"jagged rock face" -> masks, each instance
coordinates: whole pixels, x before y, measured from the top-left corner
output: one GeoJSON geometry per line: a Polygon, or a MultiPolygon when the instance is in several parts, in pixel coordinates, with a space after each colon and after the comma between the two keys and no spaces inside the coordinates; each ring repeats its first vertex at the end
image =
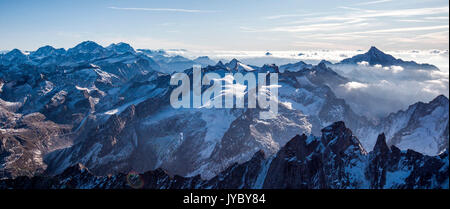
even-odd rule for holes
{"type": "Polygon", "coordinates": [[[431,157],[410,150],[406,151],[401,151],[394,146],[388,148],[383,134],[379,136],[374,150],[367,154],[359,142],[343,124],[339,122],[323,129],[321,140],[304,136],[293,138],[277,155],[272,161],[263,188],[374,188],[378,189],[387,188],[448,188],[448,150],[439,156],[431,157]]]}
{"type": "Polygon", "coordinates": [[[305,135],[295,137],[282,149],[273,160],[264,184],[264,188],[300,188],[304,189],[317,188],[357,188],[363,186],[364,182],[363,179],[355,179],[353,175],[359,175],[348,168],[361,166],[358,162],[363,160],[366,153],[360,144],[357,138],[355,138],[350,130],[346,128],[343,122],[339,122],[323,129],[321,138],[309,137],[305,135]]]}
{"type": "MultiPolygon", "coordinates": [[[[64,138],[59,144],[56,137],[51,137],[53,146],[45,149],[37,147],[41,154],[31,156],[45,157],[45,162],[28,169],[43,171],[46,167],[46,174],[57,174],[74,165],[82,163],[97,175],[124,173],[133,170],[139,172],[162,168],[172,175],[193,176],[200,174],[209,180],[236,162],[242,163],[251,159],[255,152],[262,149],[268,156],[274,154],[298,133],[320,135],[322,128],[336,121],[344,121],[366,145],[367,139],[373,144],[379,133],[386,132],[389,145],[395,144],[403,148],[394,136],[404,136],[410,129],[402,129],[406,126],[393,126],[389,129],[373,128],[370,137],[363,137],[364,127],[374,127],[364,118],[354,113],[344,100],[336,97],[332,90],[333,86],[344,84],[348,80],[329,69],[326,60],[314,66],[301,63],[283,66],[267,65],[260,67],[246,65],[236,60],[202,68],[202,73],[215,72],[223,76],[229,73],[279,73],[279,115],[273,120],[259,120],[259,109],[172,109],[168,103],[172,88],[169,84],[170,75],[162,73],[175,66],[176,71],[185,70],[192,78],[192,69],[184,69],[187,65],[191,66],[197,62],[208,62],[207,57],[193,61],[180,56],[170,57],[164,51],[134,50],[131,46],[121,43],[104,48],[94,42],[84,42],[69,50],[45,46],[27,56],[16,49],[1,57],[0,74],[0,129],[6,140],[27,128],[34,141],[46,141],[49,135],[46,129],[37,131],[29,126],[18,126],[17,123],[21,117],[39,112],[57,136],[64,138]]],[[[6,163],[14,159],[5,157],[17,148],[31,152],[35,150],[17,143],[2,146],[1,162],[6,163]]],[[[423,129],[428,124],[443,124],[440,117],[430,117],[431,122],[413,122],[410,128],[416,130],[423,129]]],[[[439,142],[441,128],[429,129],[431,134],[421,135],[420,139],[432,136],[439,142]]],[[[423,110],[424,114],[416,114],[415,121],[428,115],[436,115],[435,111],[423,110]]],[[[448,147],[448,118],[445,139],[440,147],[448,147]]],[[[448,114],[448,108],[440,111],[444,116],[448,114]]]]}
{"type": "Polygon", "coordinates": [[[448,151],[446,151],[440,155],[432,157],[421,154],[412,150],[402,151],[395,146],[388,147],[386,143],[384,133],[378,137],[378,139],[373,151],[369,155],[369,163],[365,173],[370,183],[370,187],[378,189],[387,188],[413,189],[422,188],[448,188],[448,151]]]}
{"type": "Polygon", "coordinates": [[[3,142],[0,153],[3,171],[0,178],[21,175],[32,175],[36,171],[42,172],[46,167],[45,163],[41,162],[44,155],[51,151],[70,145],[73,140],[88,136],[84,129],[89,129],[103,123],[111,107],[119,107],[120,111],[137,101],[142,101],[158,87],[158,82],[164,82],[166,86],[168,82],[165,76],[154,71],[153,67],[158,65],[148,57],[140,55],[127,53],[113,53],[116,51],[125,50],[126,46],[121,45],[113,47],[114,51],[102,47],[92,42],[85,42],[67,52],[63,49],[55,49],[49,46],[43,47],[27,56],[18,50],[13,50],[6,56],[1,56],[2,61],[0,67],[0,111],[2,138],[3,142]],[[37,114],[43,115],[42,124],[33,123],[35,126],[22,125],[18,122],[21,117],[37,114]],[[17,170],[23,170],[23,172],[16,171],[12,172],[5,170],[10,168],[9,162],[31,162],[22,166],[17,166],[17,170]],[[36,154],[22,155],[21,160],[15,161],[14,152],[17,156],[28,152],[36,154]],[[51,141],[47,147],[41,148],[41,141],[51,141]],[[38,159],[39,163],[33,163],[34,159],[38,159]],[[28,164],[30,168],[25,168],[28,164]]]}
{"type": "Polygon", "coordinates": [[[410,149],[429,155],[438,155],[445,151],[448,147],[449,135],[448,136],[449,124],[449,99],[442,95],[427,103],[419,102],[410,106],[406,110],[391,114],[385,118],[381,119],[378,125],[366,126],[356,130],[356,134],[360,139],[361,137],[364,147],[370,150],[374,147],[375,139],[379,133],[385,133],[388,145],[394,145],[402,149],[410,149]]]}
{"type": "Polygon", "coordinates": [[[402,151],[394,146],[388,148],[383,134],[379,136],[373,151],[368,153],[363,149],[357,138],[353,136],[351,131],[345,127],[344,122],[337,122],[327,127],[322,130],[322,137],[306,136],[296,136],[292,139],[274,156],[268,157],[261,151],[257,152],[252,159],[245,163],[232,165],[215,177],[209,180],[203,180],[200,176],[188,177],[172,176],[160,169],[139,174],[134,173],[105,176],[94,176],[87,168],[80,164],[68,168],[62,173],[53,177],[22,177],[0,181],[0,188],[72,188],[121,189],[141,188],[148,189],[239,189],[246,188],[254,189],[258,188],[275,189],[329,189],[334,188],[357,189],[369,188],[382,189],[407,189],[416,188],[428,189],[449,188],[449,177],[448,150],[439,156],[430,157],[410,150],[402,151]]]}
{"type": "MultiPolygon", "coordinates": [[[[102,108],[108,108],[112,105],[120,105],[121,100],[118,94],[105,93],[117,87],[113,83],[120,82],[120,79],[89,64],[87,68],[81,67],[60,67],[48,68],[28,66],[23,66],[19,69],[15,68],[8,68],[0,71],[2,82],[0,116],[1,120],[2,142],[0,149],[0,153],[2,165],[0,177],[13,177],[19,175],[32,175],[36,172],[43,172],[47,166],[42,161],[43,156],[51,151],[70,145],[72,140],[83,131],[83,127],[87,124],[96,124],[88,119],[96,111],[102,112],[102,108]],[[41,115],[43,119],[27,124],[20,123],[21,117],[25,118],[29,115],[41,115]],[[69,73],[64,71],[70,69],[69,73]]],[[[141,93],[146,94],[147,90],[141,93]]]]}
{"type": "Polygon", "coordinates": [[[13,119],[0,129],[0,178],[11,178],[19,176],[32,176],[36,174],[41,173],[45,170],[46,166],[43,161],[43,156],[48,153],[58,148],[66,146],[70,143],[70,139],[64,135],[70,132],[70,126],[56,124],[46,119],[45,116],[39,113],[35,113],[24,115],[11,113],[13,119]]]}
{"type": "MultiPolygon", "coordinates": [[[[160,82],[155,89],[166,89],[163,93],[157,94],[136,106],[136,113],[140,116],[124,122],[123,129],[117,132],[110,128],[106,132],[101,129],[90,129],[84,139],[80,139],[78,144],[70,148],[55,152],[47,156],[46,160],[49,164],[47,171],[51,174],[57,174],[69,166],[80,162],[88,166],[93,173],[100,174],[126,172],[133,170],[140,172],[161,167],[170,173],[185,176],[193,176],[199,174],[204,178],[211,178],[229,166],[236,162],[242,163],[249,160],[253,154],[259,150],[263,150],[269,155],[276,153],[287,141],[298,133],[318,134],[323,126],[338,120],[347,120],[352,127],[360,127],[364,120],[352,112],[348,105],[342,100],[335,97],[330,88],[312,77],[319,77],[324,73],[334,75],[324,65],[316,68],[306,69],[298,73],[280,74],[280,80],[283,90],[280,94],[279,114],[275,119],[265,120],[259,120],[260,109],[230,109],[218,110],[194,109],[176,110],[167,105],[170,89],[165,82],[160,82]],[[312,81],[307,81],[306,75],[310,76],[312,81]],[[100,140],[106,137],[112,140],[100,140]],[[117,141],[124,143],[111,143],[117,141]],[[103,154],[109,158],[104,159],[103,154]]],[[[239,61],[235,60],[225,65],[212,66],[202,69],[203,73],[214,72],[223,75],[232,72],[241,72],[246,69],[241,66],[239,61]]],[[[255,67],[249,72],[278,72],[277,66],[264,66],[260,68],[255,67]]],[[[100,127],[109,127],[113,120],[108,120],[100,127]]],[[[192,77],[192,69],[185,71],[192,77]]]]}

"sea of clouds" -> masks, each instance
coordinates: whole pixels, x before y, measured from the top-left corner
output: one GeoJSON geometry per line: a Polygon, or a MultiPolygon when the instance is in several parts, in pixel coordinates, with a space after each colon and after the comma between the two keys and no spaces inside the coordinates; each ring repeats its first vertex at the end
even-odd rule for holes
{"type": "MultiPolygon", "coordinates": [[[[410,105],[420,101],[427,102],[442,94],[449,98],[449,54],[448,50],[412,50],[410,51],[386,51],[385,53],[390,54],[397,58],[407,61],[414,61],[418,63],[428,63],[436,66],[441,70],[437,71],[415,69],[417,70],[406,70],[399,66],[380,66],[382,65],[371,66],[366,63],[360,63],[356,66],[329,66],[336,72],[350,80],[349,82],[343,85],[332,88],[338,97],[344,98],[357,113],[362,114],[374,119],[386,116],[390,113],[406,109],[410,105]]],[[[326,50],[292,51],[254,51],[168,51],[168,53],[177,54],[191,58],[207,55],[212,59],[216,61],[228,61],[235,58],[246,64],[258,66],[265,64],[275,64],[280,65],[302,61],[311,64],[316,64],[322,60],[326,60],[335,63],[358,54],[366,53],[360,50],[350,51],[326,50]]]]}

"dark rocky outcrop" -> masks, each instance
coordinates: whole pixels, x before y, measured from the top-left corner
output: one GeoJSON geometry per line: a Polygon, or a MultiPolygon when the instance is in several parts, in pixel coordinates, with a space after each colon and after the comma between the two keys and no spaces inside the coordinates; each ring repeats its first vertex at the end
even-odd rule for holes
{"type": "Polygon", "coordinates": [[[102,189],[129,189],[133,188],[154,189],[240,189],[244,188],[289,189],[359,189],[363,188],[388,189],[429,189],[448,188],[449,177],[448,166],[448,150],[438,156],[430,157],[411,150],[403,151],[394,146],[388,147],[383,133],[379,136],[374,150],[368,153],[363,149],[357,138],[353,136],[351,131],[345,127],[344,122],[336,122],[322,130],[322,137],[298,135],[289,141],[275,156],[266,157],[262,151],[257,152],[250,161],[240,164],[234,164],[210,180],[204,180],[199,176],[190,177],[172,176],[161,169],[146,172],[139,174],[134,172],[104,176],[95,176],[83,165],[77,164],[68,168],[60,174],[52,177],[35,176],[31,178],[27,177],[21,177],[0,181],[0,188],[29,189],[59,189],[70,188],[85,189],[89,188],[102,189]]]}

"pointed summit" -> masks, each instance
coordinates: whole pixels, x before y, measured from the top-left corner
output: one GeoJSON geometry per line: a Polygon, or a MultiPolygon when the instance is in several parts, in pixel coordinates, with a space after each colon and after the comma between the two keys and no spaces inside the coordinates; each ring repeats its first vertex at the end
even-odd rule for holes
{"type": "Polygon", "coordinates": [[[218,61],[216,65],[214,66],[220,67],[224,67],[224,65],[222,61],[218,61]]]}
{"type": "Polygon", "coordinates": [[[16,48],[12,50],[5,54],[5,56],[24,56],[25,54],[20,50],[16,48]]]}
{"type": "Polygon", "coordinates": [[[371,46],[368,52],[369,53],[376,53],[374,54],[379,53],[383,53],[384,55],[384,53],[374,46],[371,46]]]}
{"type": "Polygon", "coordinates": [[[240,62],[240,61],[235,58],[234,58],[227,64],[234,65],[235,65],[240,62]]]}
{"type": "Polygon", "coordinates": [[[383,52],[374,46],[370,46],[372,47],[365,53],[369,58],[369,64],[372,59],[374,62],[381,61],[392,61],[396,60],[394,57],[383,52]]]}
{"type": "Polygon", "coordinates": [[[326,127],[321,130],[322,133],[327,133],[334,132],[341,133],[350,131],[351,132],[345,125],[346,124],[342,121],[338,121],[326,127]]]}
{"type": "Polygon", "coordinates": [[[384,154],[389,152],[390,151],[388,146],[386,142],[386,138],[384,133],[383,133],[378,136],[378,137],[375,145],[373,151],[376,153],[380,153],[384,154]]]}
{"type": "Polygon", "coordinates": [[[239,63],[241,63],[236,59],[234,58],[229,62],[224,65],[231,70],[233,70],[237,68],[238,64],[239,63]]]}
{"type": "Polygon", "coordinates": [[[325,69],[327,68],[327,65],[332,65],[332,63],[326,60],[321,60],[318,65],[318,67],[325,69]]]}
{"type": "Polygon", "coordinates": [[[363,60],[360,61],[365,61],[369,62],[370,65],[373,65],[380,64],[384,66],[394,65],[399,62],[398,61],[398,60],[393,57],[393,56],[386,54],[374,46],[372,46],[364,55],[365,55],[363,60]]]}
{"type": "Polygon", "coordinates": [[[350,129],[346,127],[345,123],[342,121],[338,121],[326,127],[321,130],[322,134],[321,140],[323,144],[331,149],[335,153],[340,153],[346,150],[350,147],[352,147],[358,150],[362,153],[366,153],[365,149],[364,149],[359,140],[355,137],[350,129]]]}
{"type": "Polygon", "coordinates": [[[230,71],[246,72],[255,71],[256,67],[247,65],[234,58],[229,63],[225,64],[226,68],[230,71]]]}
{"type": "Polygon", "coordinates": [[[3,59],[11,61],[15,60],[17,61],[21,60],[19,61],[21,62],[27,59],[27,57],[21,50],[17,49],[14,49],[10,51],[2,56],[2,60],[3,59]]]}
{"type": "Polygon", "coordinates": [[[420,70],[440,70],[436,66],[428,64],[419,64],[413,61],[404,61],[400,59],[397,59],[391,55],[385,53],[380,50],[373,45],[366,53],[353,56],[353,57],[345,59],[337,64],[349,64],[356,65],[362,62],[368,62],[370,66],[376,65],[380,65],[389,67],[390,66],[400,66],[405,69],[420,70]]]}

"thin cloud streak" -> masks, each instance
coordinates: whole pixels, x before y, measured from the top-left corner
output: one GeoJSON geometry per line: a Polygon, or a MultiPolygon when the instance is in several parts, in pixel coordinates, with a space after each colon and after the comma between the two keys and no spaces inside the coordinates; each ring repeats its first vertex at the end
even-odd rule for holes
{"type": "Polygon", "coordinates": [[[116,7],[108,7],[109,9],[120,10],[124,10],[141,11],[160,12],[172,12],[191,13],[213,13],[217,11],[207,10],[199,10],[187,9],[169,8],[134,8],[116,7]]]}
{"type": "MultiPolygon", "coordinates": [[[[444,29],[448,29],[450,27],[447,25],[442,25],[438,26],[428,26],[420,27],[398,28],[385,29],[375,30],[361,31],[342,33],[320,34],[316,34],[297,36],[300,38],[312,38],[327,39],[334,40],[339,39],[343,40],[347,39],[349,40],[357,38],[369,38],[365,35],[381,34],[402,32],[421,31],[427,31],[444,29]]],[[[441,31],[424,34],[420,35],[416,35],[417,38],[421,37],[424,38],[434,39],[438,37],[442,39],[448,37],[448,30],[446,31],[441,31]]],[[[411,37],[407,39],[412,40],[411,37]]]]}
{"type": "Polygon", "coordinates": [[[354,5],[360,5],[358,6],[365,5],[369,5],[383,3],[390,2],[393,0],[376,0],[378,1],[373,1],[358,3],[354,5]]]}
{"type": "Polygon", "coordinates": [[[429,15],[442,14],[447,13],[448,15],[449,8],[448,6],[444,7],[418,8],[420,9],[409,9],[387,10],[373,10],[356,8],[343,6],[340,6],[339,9],[345,9],[347,10],[358,11],[354,13],[350,13],[349,15],[361,18],[387,17],[403,17],[420,16],[429,15]]]}
{"type": "Polygon", "coordinates": [[[361,14],[358,16],[362,18],[381,17],[408,17],[415,16],[432,15],[437,14],[448,13],[449,9],[448,5],[447,7],[422,8],[418,9],[412,9],[392,10],[366,10],[364,11],[368,14],[361,14]]]}
{"type": "Polygon", "coordinates": [[[375,33],[385,33],[402,32],[421,31],[434,30],[445,29],[449,29],[449,26],[447,25],[440,25],[438,26],[430,26],[418,27],[400,28],[385,29],[366,31],[362,31],[350,33],[348,34],[358,34],[375,33]]]}
{"type": "MultiPolygon", "coordinates": [[[[413,18],[430,15],[443,14],[448,13],[449,6],[445,7],[436,7],[430,8],[410,9],[386,10],[369,10],[356,8],[346,7],[337,7],[339,8],[354,11],[348,13],[337,15],[332,15],[313,17],[308,17],[310,16],[319,15],[314,13],[299,15],[286,15],[270,16],[265,18],[267,19],[290,18],[294,20],[289,21],[282,23],[285,25],[295,25],[309,23],[313,24],[322,23],[328,23],[335,22],[347,21],[354,20],[348,23],[367,22],[372,21],[378,18],[388,17],[397,18],[409,18],[408,21],[412,22],[413,18]],[[295,17],[306,17],[299,20],[295,17]]],[[[425,17],[425,19],[433,20],[445,20],[445,17],[439,16],[441,17],[425,17]]],[[[416,22],[424,22],[423,17],[416,20],[416,22]]]]}
{"type": "MultiPolygon", "coordinates": [[[[381,17],[401,18],[410,17],[410,19],[397,19],[397,21],[420,22],[427,22],[423,18],[415,19],[413,18],[416,17],[448,13],[449,6],[444,7],[438,7],[414,9],[383,10],[366,10],[357,8],[339,7],[355,11],[346,14],[338,15],[331,15],[312,18],[304,18],[301,20],[286,22],[283,24],[292,26],[278,26],[262,29],[258,29],[244,26],[240,29],[246,32],[306,32],[328,30],[328,31],[341,29],[358,26],[366,26],[370,25],[374,26],[374,21],[381,17]]],[[[415,31],[437,29],[442,29],[444,26],[432,26],[430,27],[419,27],[407,29],[402,28],[371,31],[360,31],[364,33],[371,32],[396,32],[397,30],[402,31],[415,31]]],[[[312,14],[306,14],[304,15],[282,15],[266,17],[267,18],[275,19],[279,18],[308,16],[312,14]]],[[[441,19],[442,15],[438,18],[441,19]]]]}
{"type": "Polygon", "coordinates": [[[425,19],[432,20],[449,20],[449,16],[440,16],[436,17],[425,17],[425,19]]]}
{"type": "MultiPolygon", "coordinates": [[[[304,32],[325,31],[343,29],[352,27],[357,26],[368,26],[364,23],[355,25],[350,25],[346,22],[347,23],[342,23],[316,24],[299,26],[285,27],[275,27],[275,28],[259,30],[257,29],[246,27],[239,27],[245,32],[304,32]]],[[[361,31],[352,32],[346,33],[341,33],[346,35],[353,34],[359,34],[382,33],[405,32],[417,31],[436,30],[443,29],[447,29],[450,27],[447,25],[440,25],[436,26],[413,27],[405,28],[395,28],[375,30],[361,31]]],[[[336,35],[335,33],[330,35],[336,35]]]]}
{"type": "Polygon", "coordinates": [[[296,17],[304,17],[320,15],[325,14],[327,13],[308,13],[304,14],[292,14],[276,15],[264,17],[264,19],[272,20],[285,18],[296,17]]]}
{"type": "Polygon", "coordinates": [[[351,20],[351,21],[342,22],[342,23],[337,22],[333,23],[320,23],[316,24],[300,25],[290,26],[280,27],[276,27],[264,29],[257,29],[249,27],[241,26],[240,29],[245,32],[290,32],[294,33],[305,32],[326,31],[339,30],[365,26],[368,24],[366,23],[359,23],[361,22],[355,20],[351,20]]]}

